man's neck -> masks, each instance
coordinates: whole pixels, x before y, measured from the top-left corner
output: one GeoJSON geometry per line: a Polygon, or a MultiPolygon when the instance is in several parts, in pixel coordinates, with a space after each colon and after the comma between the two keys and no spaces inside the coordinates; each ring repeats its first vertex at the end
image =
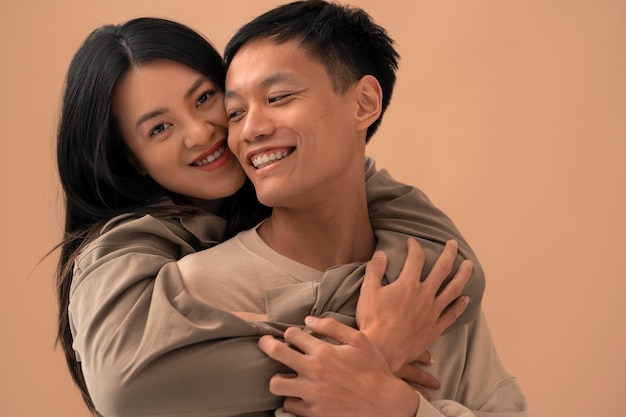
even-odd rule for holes
{"type": "Polygon", "coordinates": [[[259,235],[268,245],[278,252],[298,262],[323,272],[331,266],[369,260],[375,248],[375,238],[369,219],[365,194],[364,190],[339,199],[328,199],[322,206],[297,209],[274,208],[272,216],[260,226],[259,235]]]}

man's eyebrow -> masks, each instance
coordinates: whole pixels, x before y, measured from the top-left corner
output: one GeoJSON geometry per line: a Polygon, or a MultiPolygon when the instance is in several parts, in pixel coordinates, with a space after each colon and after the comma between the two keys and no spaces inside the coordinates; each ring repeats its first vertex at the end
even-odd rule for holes
{"type": "MultiPolygon", "coordinates": [[[[168,111],[168,108],[160,108],[153,111],[147,113],[143,115],[137,120],[136,127],[137,128],[143,123],[153,118],[161,115],[168,111]]],[[[184,99],[189,99],[201,85],[205,82],[210,80],[208,77],[202,76],[195,81],[187,91],[184,95],[184,99]]]]}
{"type": "MultiPolygon", "coordinates": [[[[265,79],[258,85],[260,89],[265,90],[271,87],[271,86],[280,82],[295,82],[296,78],[294,74],[289,72],[278,72],[271,75],[265,79]]],[[[224,99],[234,98],[238,96],[238,94],[235,90],[231,90],[227,89],[224,95],[224,99]]]]}

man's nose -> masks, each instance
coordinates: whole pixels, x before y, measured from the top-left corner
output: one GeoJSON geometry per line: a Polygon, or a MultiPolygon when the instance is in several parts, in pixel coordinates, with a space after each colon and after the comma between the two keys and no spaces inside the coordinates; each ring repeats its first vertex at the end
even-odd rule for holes
{"type": "Polygon", "coordinates": [[[260,106],[256,106],[248,109],[245,116],[241,135],[241,139],[249,142],[256,141],[273,133],[274,133],[275,127],[269,109],[260,106]]]}

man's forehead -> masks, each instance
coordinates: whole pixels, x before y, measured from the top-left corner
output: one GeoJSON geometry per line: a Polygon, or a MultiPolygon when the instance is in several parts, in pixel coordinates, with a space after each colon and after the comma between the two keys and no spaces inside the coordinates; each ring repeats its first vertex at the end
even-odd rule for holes
{"type": "Polygon", "coordinates": [[[228,69],[226,80],[226,98],[232,97],[236,90],[244,87],[266,89],[278,83],[298,83],[302,70],[297,68],[302,64],[302,55],[298,54],[296,49],[301,49],[296,42],[277,43],[270,40],[259,40],[243,46],[234,56],[228,69]]]}
{"type": "Polygon", "coordinates": [[[232,81],[226,83],[225,99],[232,98],[239,95],[239,85],[246,85],[247,89],[252,88],[264,91],[269,89],[273,86],[280,83],[283,84],[291,84],[295,85],[299,83],[297,75],[294,72],[277,69],[276,72],[271,72],[261,75],[267,75],[264,77],[256,77],[252,80],[238,79],[238,84],[234,86],[232,81]]]}
{"type": "Polygon", "coordinates": [[[290,40],[278,42],[272,38],[263,38],[248,42],[240,47],[232,58],[226,74],[232,74],[234,67],[239,71],[242,65],[269,65],[274,61],[282,63],[279,65],[287,65],[296,61],[306,61],[313,60],[313,58],[306,48],[297,40],[290,40]]]}

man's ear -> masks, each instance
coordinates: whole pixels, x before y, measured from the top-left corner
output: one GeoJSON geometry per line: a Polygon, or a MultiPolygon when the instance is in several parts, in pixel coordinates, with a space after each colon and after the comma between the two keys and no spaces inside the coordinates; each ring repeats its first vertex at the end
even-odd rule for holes
{"type": "Polygon", "coordinates": [[[383,95],[381,87],[377,79],[370,75],[366,75],[361,78],[357,84],[357,121],[361,129],[366,129],[379,118],[382,111],[382,101],[383,95]]]}

